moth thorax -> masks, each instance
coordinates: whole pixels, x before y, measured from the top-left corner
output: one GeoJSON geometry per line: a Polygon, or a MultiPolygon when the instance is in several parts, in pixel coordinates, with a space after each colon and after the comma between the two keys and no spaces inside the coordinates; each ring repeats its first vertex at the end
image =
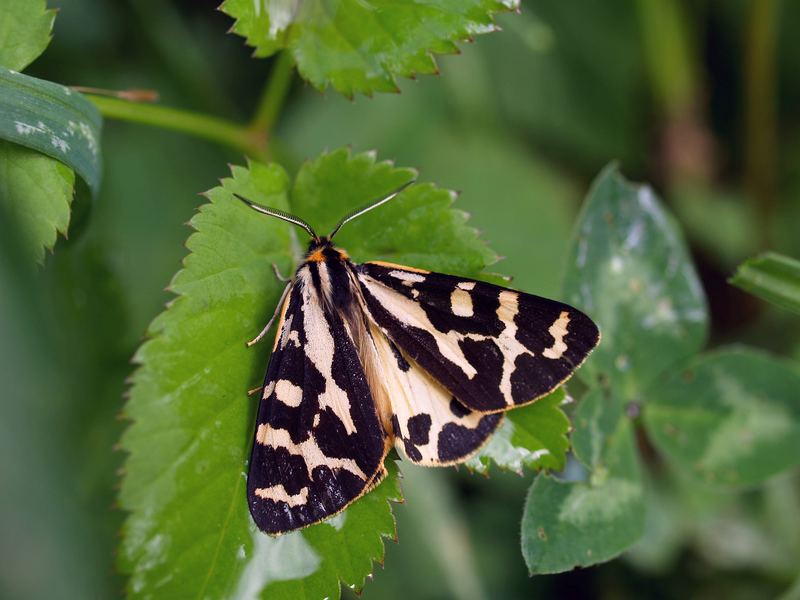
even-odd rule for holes
{"type": "Polygon", "coordinates": [[[326,237],[319,240],[313,240],[309,245],[305,260],[309,262],[345,261],[349,258],[346,252],[333,246],[331,242],[326,237]]]}

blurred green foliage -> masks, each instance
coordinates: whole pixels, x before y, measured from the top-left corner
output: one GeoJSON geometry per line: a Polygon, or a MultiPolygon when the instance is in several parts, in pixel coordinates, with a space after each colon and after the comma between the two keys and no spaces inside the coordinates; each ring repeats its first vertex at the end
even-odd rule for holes
{"type": "Polygon", "coordinates": [[[731,284],[794,312],[800,313],[800,262],[787,256],[769,252],[747,260],[739,266],[736,273],[730,280],[731,284]]]}
{"type": "MultiPolygon", "coordinates": [[[[673,3],[663,0],[636,3],[525,1],[521,15],[503,15],[497,20],[504,30],[461,46],[462,55],[439,59],[441,75],[398,81],[402,93],[350,100],[294,82],[270,143],[272,152],[293,174],[304,159],[349,143],[355,152],[377,148],[381,155],[418,168],[424,180],[462,191],[456,206],[473,214],[471,222],[505,259],[496,269],[515,276],[514,286],[543,295],[556,296],[580,199],[601,166],[616,158],[625,174],[654,183],[685,233],[711,310],[710,348],[734,340],[792,357],[795,372],[800,358],[800,324],[792,313],[772,308],[725,283],[735,266],[758,249],[800,255],[800,113],[800,51],[792,36],[800,20],[800,6],[787,2],[673,3]]],[[[60,240],[41,271],[24,268],[25,244],[2,205],[0,224],[0,447],[0,596],[49,597],[57,580],[60,597],[115,597],[127,584],[114,570],[114,554],[123,515],[113,504],[123,455],[113,449],[124,425],[113,418],[121,410],[130,357],[170,294],[164,291],[186,253],[187,222],[202,201],[198,194],[229,173],[225,162],[243,163],[242,155],[213,143],[155,129],[109,121],[103,135],[104,181],[100,197],[73,212],[69,240],[60,240]]],[[[699,460],[702,450],[644,434],[636,417],[621,426],[638,451],[647,507],[642,540],[621,559],[594,568],[529,579],[519,552],[520,510],[531,477],[493,471],[490,479],[451,471],[415,473],[402,480],[407,503],[396,508],[400,544],[387,544],[385,565],[365,588],[367,598],[534,598],[554,595],[753,598],[779,595],[797,579],[800,560],[800,479],[795,469],[750,488],[715,488],[668,467],[676,461],[699,460]]],[[[271,62],[254,61],[239,37],[223,35],[232,22],[209,2],[51,0],[58,12],[52,45],[25,72],[57,83],[116,89],[158,89],[163,103],[245,121],[256,105],[271,62]]],[[[591,441],[580,435],[581,419],[591,416],[589,396],[573,416],[577,458],[564,471],[566,480],[584,480],[595,459],[591,441]]],[[[657,397],[649,419],[657,429],[665,410],[680,411],[691,397],[657,397]]],[[[796,388],[777,393],[795,411],[799,401],[796,388]]],[[[706,393],[701,379],[680,384],[699,398],[706,393]]]]}

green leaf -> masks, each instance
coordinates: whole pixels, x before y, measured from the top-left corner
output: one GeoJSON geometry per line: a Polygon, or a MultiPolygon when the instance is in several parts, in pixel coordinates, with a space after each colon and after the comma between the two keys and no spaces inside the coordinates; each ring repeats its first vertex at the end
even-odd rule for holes
{"type": "Polygon", "coordinates": [[[0,67],[0,138],[31,148],[67,164],[83,178],[95,194],[98,190],[101,176],[100,137],[102,123],[100,115],[94,105],[81,95],[62,85],[28,76],[0,67]]]}
{"type": "Polygon", "coordinates": [[[122,437],[122,446],[128,453],[120,499],[122,508],[132,513],[126,521],[120,557],[122,570],[130,574],[130,592],[134,597],[183,595],[218,597],[230,595],[256,547],[257,536],[246,509],[243,469],[257,403],[245,395],[265,363],[265,346],[248,353],[243,344],[260,329],[279,297],[279,285],[269,271],[270,262],[288,269],[289,231],[276,220],[261,220],[232,196],[233,191],[278,208],[286,208],[287,176],[280,167],[252,166],[252,170],[233,168],[233,177],[208,194],[209,200],[190,223],[197,230],[186,243],[191,252],[171,285],[178,297],[151,325],[149,333],[153,338],[140,348],[135,360],[143,366],[135,373],[126,415],[134,422],[122,437]]]}
{"type": "Polygon", "coordinates": [[[321,91],[330,84],[343,95],[351,96],[355,93],[390,92],[397,91],[395,76],[413,77],[417,73],[428,74],[438,72],[433,53],[453,53],[458,51],[455,42],[472,39],[475,35],[495,30],[492,19],[493,12],[517,9],[519,0],[422,0],[411,3],[401,0],[392,0],[380,2],[355,0],[279,0],[275,2],[244,0],[225,0],[221,9],[236,20],[232,30],[246,38],[248,44],[254,47],[256,56],[267,57],[284,48],[292,53],[301,75],[321,91]]]}
{"type": "MultiPolygon", "coordinates": [[[[497,260],[497,256],[480,239],[476,230],[466,225],[467,213],[450,209],[457,195],[451,191],[426,183],[412,186],[403,192],[402,197],[368,213],[343,227],[336,237],[337,245],[344,247],[355,261],[382,260],[469,277],[486,279],[483,269],[497,260]]],[[[357,208],[392,191],[417,176],[413,169],[398,169],[388,162],[375,163],[375,154],[370,152],[353,155],[347,150],[338,150],[303,165],[298,173],[292,195],[292,207],[297,214],[304,215],[321,235],[329,233],[347,211],[357,208]]]]}
{"type": "Polygon", "coordinates": [[[47,10],[45,0],[0,0],[0,65],[18,71],[24,69],[43,52],[50,42],[52,28],[55,16],[55,10],[47,10]]]}
{"type": "Polygon", "coordinates": [[[536,469],[562,470],[566,463],[566,453],[569,447],[567,436],[569,429],[569,421],[560,408],[566,396],[563,386],[528,406],[508,412],[501,427],[490,439],[487,445],[475,456],[465,463],[466,467],[480,473],[488,473],[491,462],[503,469],[522,474],[523,468],[536,469]]]}
{"type": "Polygon", "coordinates": [[[784,308],[800,313],[800,261],[786,256],[774,253],[765,253],[747,260],[739,266],[735,275],[730,279],[730,283],[750,293],[784,308]]]}
{"type": "Polygon", "coordinates": [[[339,596],[339,581],[359,591],[374,568],[373,561],[383,562],[384,550],[382,537],[397,538],[394,518],[387,502],[402,500],[396,465],[390,461],[387,465],[390,474],[384,482],[337,517],[316,526],[275,539],[260,533],[254,534],[258,537],[256,553],[250,563],[250,571],[242,576],[235,596],[250,597],[261,588],[263,598],[314,599],[339,596]],[[300,571],[301,562],[289,563],[294,551],[302,558],[306,570],[300,571]],[[249,593],[241,593],[245,588],[249,593]]]}
{"type": "Polygon", "coordinates": [[[0,139],[0,202],[10,218],[14,220],[25,257],[32,263],[43,261],[46,248],[52,250],[56,241],[57,233],[66,234],[69,221],[70,205],[73,197],[74,173],[67,166],[40,153],[0,139]]]}
{"type": "Polygon", "coordinates": [[[708,325],[706,300],[679,229],[649,187],[632,185],[622,177],[613,165],[600,174],[592,187],[576,228],[565,277],[564,290],[565,299],[589,314],[599,323],[603,339],[580,372],[589,379],[606,378],[616,395],[625,400],[641,397],[651,382],[671,365],[697,351],[704,343],[708,325]]]}
{"type": "Polygon", "coordinates": [[[652,390],[650,400],[644,407],[644,420],[653,443],[680,471],[710,484],[747,485],[756,484],[775,474],[800,463],[800,372],[778,359],[747,348],[733,348],[700,355],[652,390]]]}
{"type": "MultiPolygon", "coordinates": [[[[412,171],[377,162],[373,154],[352,155],[341,149],[302,166],[292,189],[287,175],[279,165],[234,167],[233,176],[208,193],[209,200],[191,222],[196,231],[187,242],[190,253],[171,287],[178,297],[151,325],[149,339],[135,356],[140,364],[125,413],[133,422],[121,441],[129,455],[119,503],[128,512],[121,552],[121,568],[131,575],[129,590],[132,596],[250,597],[263,594],[271,598],[339,597],[339,582],[359,589],[377,561],[383,561],[382,537],[394,535],[394,520],[387,500],[400,499],[396,470],[391,464],[389,478],[336,518],[274,540],[256,530],[247,508],[244,474],[251,444],[257,401],[246,397],[246,391],[260,383],[267,363],[269,342],[247,349],[244,343],[253,337],[272,313],[283,286],[272,273],[271,262],[287,274],[293,266],[295,227],[258,215],[233,198],[233,191],[260,203],[299,214],[325,233],[339,217],[371,198],[396,188],[412,176],[412,171]]],[[[396,235],[404,246],[397,254],[428,261],[422,266],[437,267],[435,250],[448,240],[462,240],[465,258],[442,257],[439,262],[476,277],[486,265],[480,258],[493,256],[450,207],[453,194],[424,183],[407,188],[396,200],[345,227],[337,241],[360,256],[379,258],[396,235]],[[368,219],[385,233],[362,240],[355,238],[368,219]]]]}
{"type": "Polygon", "coordinates": [[[644,493],[631,422],[623,418],[605,418],[606,411],[615,404],[604,399],[604,392],[597,389],[582,400],[576,430],[585,429],[585,435],[597,437],[596,444],[583,445],[583,455],[590,458],[593,469],[588,481],[563,481],[545,474],[538,475],[528,493],[522,517],[522,553],[531,575],[561,572],[610,560],[628,548],[641,537],[644,525],[644,493]],[[604,430],[608,423],[615,424],[606,437],[604,430]],[[583,417],[591,417],[591,422],[584,422],[583,417]],[[597,446],[596,455],[590,448],[597,446]]]}
{"type": "Polygon", "coordinates": [[[97,154],[100,120],[96,110],[82,97],[62,86],[23,75],[16,71],[24,68],[43,52],[50,41],[55,12],[47,9],[43,0],[24,2],[13,0],[0,0],[0,175],[0,201],[19,229],[23,251],[30,261],[43,262],[45,249],[53,249],[58,231],[66,236],[74,185],[73,167],[95,189],[99,181],[100,166],[97,154]],[[92,145],[86,144],[91,135],[92,145]]]}
{"type": "Polygon", "coordinates": [[[625,555],[626,562],[630,563],[638,570],[650,576],[667,575],[676,568],[676,564],[685,548],[690,542],[691,536],[698,524],[694,523],[696,508],[679,496],[668,478],[658,477],[645,477],[645,496],[646,509],[644,529],[641,537],[625,555]]]}
{"type": "Polygon", "coordinates": [[[78,173],[96,194],[99,186],[101,169],[99,150],[101,119],[95,107],[79,94],[57,84],[37,79],[0,67],[0,168],[3,176],[0,182],[0,199],[22,232],[24,246],[31,260],[42,261],[45,249],[53,249],[58,232],[67,235],[75,179],[73,171],[78,173]]]}
{"type": "Polygon", "coordinates": [[[598,387],[588,393],[579,403],[573,418],[575,429],[571,440],[574,453],[577,459],[590,470],[602,465],[607,446],[624,415],[622,402],[598,387]]]}

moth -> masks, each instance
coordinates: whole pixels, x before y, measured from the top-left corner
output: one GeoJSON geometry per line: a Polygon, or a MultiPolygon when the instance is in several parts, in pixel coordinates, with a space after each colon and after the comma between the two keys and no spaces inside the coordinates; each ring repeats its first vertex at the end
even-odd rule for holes
{"type": "Polygon", "coordinates": [[[248,507],[257,526],[268,534],[277,535],[317,523],[338,513],[379,484],[387,472],[383,461],[393,446],[413,463],[427,467],[462,464],[481,448],[500,425],[505,411],[527,405],[555,389],[571,376],[599,341],[599,329],[585,314],[566,304],[474,280],[381,261],[357,264],[331,242],[344,224],[393,199],[411,182],[343,218],[328,236],[318,236],[309,224],[299,217],[237,197],[255,210],[299,226],[310,236],[306,257],[284,289],[275,314],[249,346],[263,338],[277,317],[277,332],[261,395],[247,481],[248,507]]]}

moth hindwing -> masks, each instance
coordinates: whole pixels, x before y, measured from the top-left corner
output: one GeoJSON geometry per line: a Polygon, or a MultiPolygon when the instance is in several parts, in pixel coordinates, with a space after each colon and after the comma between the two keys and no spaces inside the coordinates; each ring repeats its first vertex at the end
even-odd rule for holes
{"type": "MultiPolygon", "coordinates": [[[[303,227],[312,238],[305,260],[296,271],[281,308],[278,331],[263,387],[249,467],[247,491],[249,508],[258,527],[269,534],[279,534],[313,524],[336,514],[378,484],[386,474],[384,459],[393,445],[410,461],[425,466],[446,466],[465,461],[481,448],[500,424],[504,411],[535,401],[567,380],[599,341],[599,330],[587,316],[566,304],[473,280],[382,262],[355,264],[326,237],[318,237],[304,220],[264,207],[256,209],[303,227]]],[[[335,230],[354,217],[383,202],[385,198],[344,218],[335,230]]]]}

